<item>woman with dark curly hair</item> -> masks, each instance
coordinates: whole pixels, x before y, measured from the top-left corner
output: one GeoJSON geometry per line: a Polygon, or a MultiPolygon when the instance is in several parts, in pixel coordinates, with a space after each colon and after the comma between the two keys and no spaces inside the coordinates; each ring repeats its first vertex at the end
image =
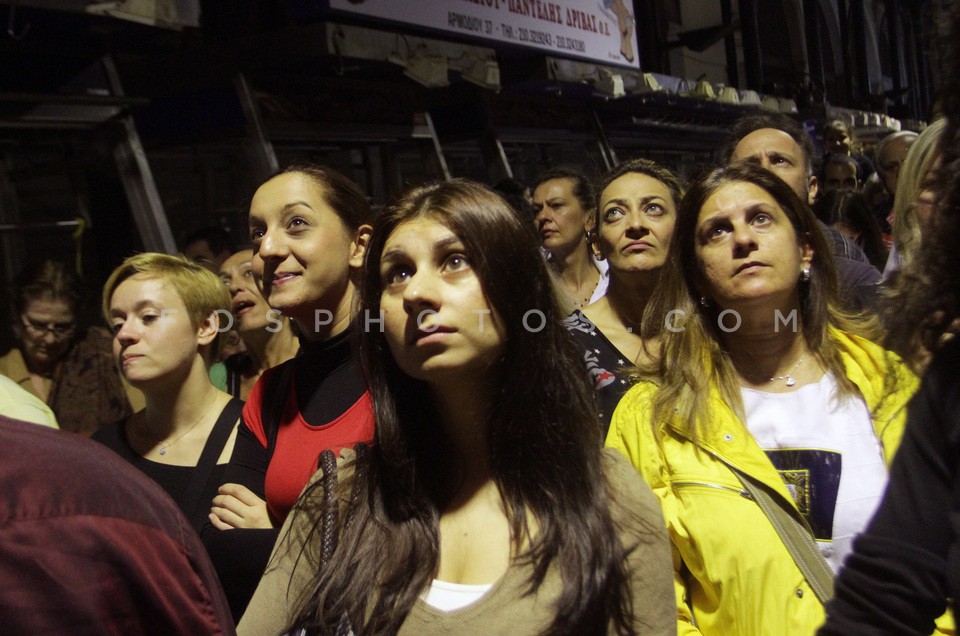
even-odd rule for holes
{"type": "Polygon", "coordinates": [[[375,444],[339,471],[329,454],[320,479],[302,496],[238,631],[243,635],[303,630],[307,633],[410,634],[519,634],[674,633],[668,545],[654,496],[624,459],[598,446],[601,438],[577,349],[564,327],[551,281],[532,235],[501,198],[477,183],[455,180],[411,190],[380,214],[369,242],[361,287],[363,329],[360,333],[360,354],[372,392],[377,422],[375,444]]]}
{"type": "Polygon", "coordinates": [[[597,399],[600,419],[606,429],[620,399],[629,388],[628,371],[641,353],[640,323],[647,303],[658,283],[660,271],[666,259],[676,219],[676,208],[682,198],[684,186],[680,179],[668,169],[648,160],[636,159],[620,164],[601,177],[598,183],[592,237],[595,247],[608,266],[609,283],[606,294],[588,306],[573,312],[564,323],[583,348],[583,359],[597,399]]]}

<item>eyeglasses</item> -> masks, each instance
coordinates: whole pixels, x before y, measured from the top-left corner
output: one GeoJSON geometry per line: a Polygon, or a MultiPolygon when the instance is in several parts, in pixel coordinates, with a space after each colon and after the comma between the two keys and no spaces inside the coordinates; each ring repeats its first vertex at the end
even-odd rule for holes
{"type": "Polygon", "coordinates": [[[29,318],[23,317],[22,320],[23,327],[35,337],[41,337],[48,333],[59,339],[70,336],[74,331],[76,327],[75,323],[52,323],[46,324],[33,320],[29,318]]]}

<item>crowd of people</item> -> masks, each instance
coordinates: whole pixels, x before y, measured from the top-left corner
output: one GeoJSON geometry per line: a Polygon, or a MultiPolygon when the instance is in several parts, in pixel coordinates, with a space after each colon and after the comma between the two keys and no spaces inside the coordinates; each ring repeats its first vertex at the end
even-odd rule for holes
{"type": "Polygon", "coordinates": [[[0,360],[0,437],[8,450],[0,461],[0,600],[5,628],[26,632],[290,633],[745,634],[951,633],[960,587],[960,410],[960,287],[960,101],[960,9],[955,9],[942,117],[918,135],[899,131],[880,141],[871,162],[844,122],[825,122],[822,157],[806,131],[787,115],[751,114],[734,123],[719,165],[687,180],[662,165],[637,157],[593,178],[566,167],[547,170],[528,188],[514,181],[491,188],[462,178],[411,187],[375,214],[360,187],[325,165],[293,164],[258,185],[248,209],[249,244],[238,250],[217,231],[195,232],[182,255],[138,253],[117,266],[101,292],[105,328],[81,324],[83,288],[67,267],[49,260],[21,275],[12,293],[16,346],[0,360]]]}

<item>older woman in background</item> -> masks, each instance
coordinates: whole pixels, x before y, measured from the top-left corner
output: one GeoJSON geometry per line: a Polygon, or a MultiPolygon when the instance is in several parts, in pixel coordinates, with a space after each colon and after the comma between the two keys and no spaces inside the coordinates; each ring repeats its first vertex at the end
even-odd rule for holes
{"type": "Polygon", "coordinates": [[[880,226],[883,237],[888,249],[892,246],[892,210],[900,172],[903,166],[910,147],[919,135],[914,131],[899,131],[890,134],[881,139],[877,144],[874,151],[874,163],[877,170],[877,181],[879,188],[876,196],[870,199],[874,214],[880,226]]]}
{"type": "Polygon", "coordinates": [[[918,383],[900,360],[863,336],[876,335],[875,325],[838,310],[836,272],[825,239],[810,209],[784,181],[755,165],[737,164],[706,175],[691,186],[680,208],[664,275],[644,318],[641,337],[657,344],[657,355],[638,366],[639,384],[629,391],[616,410],[606,443],[625,452],[660,498],[673,544],[679,633],[685,634],[811,634],[824,618],[822,603],[830,580],[850,549],[851,539],[869,520],[886,484],[886,470],[903,432],[904,406],[918,383]],[[798,562],[788,547],[796,536],[811,551],[798,562]],[[820,576],[805,576],[808,562],[820,576]],[[781,535],[778,529],[795,530],[794,535],[781,535]]]}
{"type": "Polygon", "coordinates": [[[533,195],[533,206],[535,214],[535,226],[541,238],[541,247],[546,253],[559,287],[564,293],[570,310],[582,308],[594,302],[604,295],[607,287],[606,264],[594,258],[590,248],[589,235],[593,226],[594,192],[591,182],[582,173],[566,168],[554,168],[541,175],[535,185],[533,195]]]}
{"type": "Polygon", "coordinates": [[[141,392],[123,385],[111,353],[110,335],[101,328],[78,325],[82,296],[80,283],[74,274],[61,263],[48,260],[22,273],[16,281],[13,291],[13,326],[18,345],[0,359],[0,372],[51,407],[61,429],[89,436],[102,426],[127,416],[144,404],[141,392]]]}
{"type": "Polygon", "coordinates": [[[235,397],[245,400],[256,382],[264,371],[294,357],[299,346],[298,340],[291,327],[290,320],[268,306],[256,285],[252,270],[253,250],[245,249],[230,256],[219,266],[219,276],[230,293],[233,325],[243,342],[244,350],[224,359],[226,391],[235,397]]]}

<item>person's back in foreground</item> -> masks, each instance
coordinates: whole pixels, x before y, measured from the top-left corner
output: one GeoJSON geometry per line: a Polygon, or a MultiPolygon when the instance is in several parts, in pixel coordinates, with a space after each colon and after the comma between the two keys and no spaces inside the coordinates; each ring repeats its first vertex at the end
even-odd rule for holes
{"type": "Polygon", "coordinates": [[[227,604],[202,545],[172,500],[151,480],[101,445],[53,430],[0,416],[0,442],[5,450],[0,458],[0,581],[3,633],[8,634],[148,634],[234,634],[227,604]]]}

